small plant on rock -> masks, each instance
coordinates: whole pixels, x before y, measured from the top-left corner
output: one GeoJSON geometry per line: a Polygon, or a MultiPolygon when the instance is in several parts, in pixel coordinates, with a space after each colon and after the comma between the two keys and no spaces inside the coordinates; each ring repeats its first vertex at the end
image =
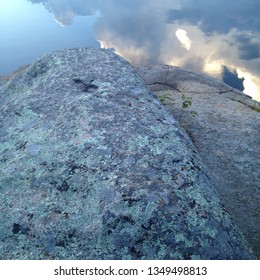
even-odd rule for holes
{"type": "Polygon", "coordinates": [[[161,95],[159,98],[160,102],[165,105],[170,104],[168,103],[172,104],[175,104],[175,99],[173,98],[168,94],[163,94],[165,95],[161,95]]]}
{"type": "MultiPolygon", "coordinates": [[[[183,104],[182,102],[182,108],[185,109],[189,108],[192,104],[192,97],[188,97],[183,94],[182,95],[183,104]]],[[[192,110],[189,111],[189,112],[192,117],[195,117],[198,113],[196,111],[192,110]]]]}
{"type": "MultiPolygon", "coordinates": [[[[187,131],[189,130],[189,126],[188,122],[184,119],[184,110],[188,110],[186,111],[189,112],[190,116],[194,117],[197,116],[198,113],[196,111],[192,110],[190,110],[190,108],[192,105],[192,97],[187,96],[184,94],[182,94],[182,99],[180,103],[180,114],[178,114],[177,119],[178,117],[179,121],[185,130],[187,131]]],[[[169,107],[170,106],[177,104],[176,100],[172,97],[170,93],[166,93],[160,96],[159,95],[159,99],[162,104],[169,107]]],[[[174,109],[173,110],[176,112],[174,109]]]]}

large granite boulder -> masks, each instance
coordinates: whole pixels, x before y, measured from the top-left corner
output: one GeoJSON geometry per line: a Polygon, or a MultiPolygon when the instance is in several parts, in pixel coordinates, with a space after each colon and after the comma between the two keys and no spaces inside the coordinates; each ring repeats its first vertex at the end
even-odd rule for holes
{"type": "Polygon", "coordinates": [[[111,51],[82,48],[49,53],[18,73],[2,79],[0,88],[0,259],[251,259],[255,258],[238,228],[234,225],[208,180],[205,169],[197,152],[189,138],[170,113],[147,88],[131,66],[111,51]]]}
{"type": "Polygon", "coordinates": [[[140,68],[140,74],[148,85],[163,101],[175,117],[187,131],[208,169],[208,173],[215,188],[218,192],[225,207],[241,230],[259,258],[260,258],[260,147],[260,104],[241,92],[205,75],[191,72],[177,67],[162,65],[140,68]]]}

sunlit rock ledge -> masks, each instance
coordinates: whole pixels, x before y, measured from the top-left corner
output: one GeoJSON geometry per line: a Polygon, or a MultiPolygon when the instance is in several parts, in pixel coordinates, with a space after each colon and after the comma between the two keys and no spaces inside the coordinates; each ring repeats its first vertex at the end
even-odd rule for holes
{"type": "Polygon", "coordinates": [[[255,259],[255,255],[250,248],[241,231],[225,209],[208,176],[209,170],[203,163],[198,151],[185,131],[171,113],[148,88],[132,66],[122,58],[107,50],[81,48],[48,53],[17,73],[1,79],[0,94],[0,251],[0,259],[255,259]]]}

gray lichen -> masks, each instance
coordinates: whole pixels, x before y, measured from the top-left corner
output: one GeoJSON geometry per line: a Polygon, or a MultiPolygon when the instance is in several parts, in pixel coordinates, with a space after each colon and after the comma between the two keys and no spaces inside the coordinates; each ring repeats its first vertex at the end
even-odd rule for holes
{"type": "Polygon", "coordinates": [[[207,259],[253,259],[254,257],[239,231],[232,223],[211,186],[200,158],[188,137],[169,113],[151,93],[128,63],[110,51],[83,48],[50,53],[37,60],[34,64],[14,77],[1,88],[0,127],[0,202],[0,259],[207,259]]]}

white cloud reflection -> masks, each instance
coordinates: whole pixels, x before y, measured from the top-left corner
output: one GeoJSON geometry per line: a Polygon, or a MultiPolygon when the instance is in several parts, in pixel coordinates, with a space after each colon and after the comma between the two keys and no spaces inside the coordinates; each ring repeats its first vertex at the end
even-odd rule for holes
{"type": "Polygon", "coordinates": [[[239,78],[244,78],[243,84],[244,88],[244,91],[242,91],[248,95],[252,96],[253,99],[260,101],[260,90],[259,79],[259,75],[258,77],[248,72],[248,70],[238,68],[236,69],[239,78]]]}
{"type": "Polygon", "coordinates": [[[119,42],[117,43],[114,39],[112,44],[110,40],[106,40],[104,37],[103,39],[105,40],[98,40],[101,48],[112,49],[114,50],[114,52],[123,57],[133,64],[136,65],[140,65],[145,64],[145,62],[149,61],[149,53],[147,52],[147,48],[144,46],[140,47],[136,46],[133,42],[129,41],[126,40],[123,45],[119,42]]]}
{"type": "MultiPolygon", "coordinates": [[[[220,80],[223,74],[222,72],[223,66],[227,66],[231,69],[236,69],[239,78],[244,79],[243,84],[244,88],[243,92],[249,95],[254,99],[260,101],[260,92],[259,75],[260,69],[256,66],[260,64],[260,58],[249,61],[240,58],[240,53],[239,49],[235,44],[235,39],[241,32],[233,28],[228,34],[215,34],[207,35],[198,26],[173,24],[169,24],[166,29],[164,38],[157,47],[160,49],[157,62],[182,67],[194,71],[203,72],[220,80]],[[186,35],[190,33],[190,38],[186,35]],[[193,42],[192,49],[190,43],[193,42]]],[[[135,45],[135,41],[131,42],[124,38],[119,37],[111,30],[107,30],[99,34],[103,47],[114,48],[117,53],[136,65],[148,64],[150,59],[149,49],[149,42],[141,46],[135,45]]]]}
{"type": "Polygon", "coordinates": [[[219,0],[216,4],[205,0],[201,0],[195,3],[189,0],[145,0],[141,1],[137,0],[128,1],[124,0],[91,0],[87,1],[81,0],[31,0],[31,2],[42,2],[47,9],[53,13],[56,21],[63,25],[71,24],[73,19],[77,15],[92,15],[99,11],[101,15],[95,25],[96,38],[104,48],[112,48],[119,54],[137,66],[160,63],[170,64],[186,68],[193,71],[204,72],[219,79],[223,78],[223,67],[225,66],[229,69],[235,69],[237,79],[243,78],[244,92],[260,101],[260,40],[259,27],[260,23],[258,12],[260,7],[259,0],[252,0],[249,5],[247,0],[239,0],[236,4],[232,1],[219,0]]]}
{"type": "Polygon", "coordinates": [[[182,29],[177,29],[176,34],[175,32],[176,36],[181,43],[183,47],[187,49],[188,50],[189,50],[191,46],[191,42],[190,38],[187,35],[187,31],[186,31],[182,29]]]}

